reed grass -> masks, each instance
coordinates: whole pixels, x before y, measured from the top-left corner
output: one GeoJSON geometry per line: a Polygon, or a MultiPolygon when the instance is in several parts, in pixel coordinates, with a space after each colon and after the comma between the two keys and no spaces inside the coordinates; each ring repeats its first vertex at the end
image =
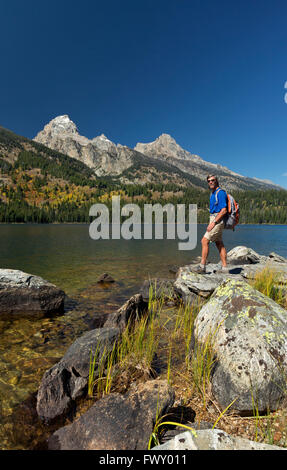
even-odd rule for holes
{"type": "Polygon", "coordinates": [[[136,322],[132,331],[131,332],[128,326],[124,331],[117,349],[118,367],[123,368],[136,369],[148,375],[152,369],[152,362],[158,345],[155,333],[155,318],[153,313],[151,316],[142,318],[136,322]]]}
{"type": "Polygon", "coordinates": [[[99,398],[110,393],[114,384],[123,372],[128,373],[129,381],[134,376],[139,376],[150,377],[153,371],[152,364],[158,345],[158,340],[155,334],[155,314],[153,313],[148,316],[139,318],[135,321],[131,328],[130,322],[124,330],[119,341],[115,342],[111,351],[107,353],[106,348],[99,358],[99,347],[96,351],[93,356],[91,351],[90,360],[90,367],[88,381],[88,393],[89,397],[93,397],[96,388],[96,397],[99,398]]]}
{"type": "Polygon", "coordinates": [[[160,428],[162,427],[173,426],[180,427],[187,430],[191,431],[194,436],[197,437],[196,431],[193,427],[180,423],[172,421],[162,421],[162,419],[169,415],[165,415],[158,419],[157,418],[153,430],[149,439],[148,445],[148,449],[149,451],[152,447],[160,444],[160,428]]]}
{"type": "Polygon", "coordinates": [[[93,396],[94,385],[96,377],[96,362],[99,356],[99,350],[100,342],[97,346],[96,350],[93,355],[92,349],[91,348],[90,355],[89,373],[88,380],[88,396],[91,397],[93,396]]]}
{"type": "MultiPolygon", "coordinates": [[[[88,388],[89,395],[98,398],[111,392],[119,382],[125,380],[129,383],[138,379],[145,380],[154,376],[153,364],[156,355],[160,357],[165,364],[161,369],[160,374],[162,378],[166,377],[169,384],[176,387],[180,395],[180,401],[188,404],[194,400],[201,403],[200,416],[205,416],[204,420],[212,420],[214,428],[219,422],[232,423],[234,417],[230,412],[231,406],[235,403],[236,398],[222,412],[215,403],[215,411],[212,418],[208,411],[210,403],[214,405],[211,394],[211,375],[216,362],[213,344],[215,336],[220,325],[201,343],[194,340],[194,324],[197,314],[203,305],[205,301],[189,304],[180,303],[171,307],[166,305],[168,300],[174,300],[172,292],[159,295],[159,288],[156,283],[150,282],[148,306],[148,315],[137,319],[133,324],[127,325],[119,340],[108,354],[104,353],[100,359],[98,350],[90,359],[90,370],[88,388]],[[190,344],[194,342],[192,350],[190,344]]],[[[278,276],[267,267],[262,272],[257,274],[252,284],[255,288],[282,305],[286,300],[283,294],[284,285],[278,281],[278,276]]],[[[265,418],[260,416],[254,403],[254,439],[267,440],[269,444],[273,439],[275,429],[273,424],[276,420],[269,414],[265,418]]],[[[167,415],[161,417],[158,409],[156,420],[148,444],[149,448],[160,441],[161,432],[168,426],[175,425],[186,429],[193,428],[173,420],[168,420],[167,415]]]]}
{"type": "Polygon", "coordinates": [[[282,281],[280,274],[273,269],[267,265],[264,269],[257,273],[251,283],[253,287],[265,295],[273,300],[284,308],[287,308],[287,282],[282,281]]]}
{"type": "Polygon", "coordinates": [[[211,343],[208,341],[202,344],[200,343],[196,344],[194,348],[194,352],[191,356],[189,360],[189,370],[191,371],[192,381],[192,386],[196,388],[202,398],[203,402],[203,409],[206,409],[207,404],[210,393],[210,379],[211,373],[215,363],[215,356],[212,347],[211,343]]]}

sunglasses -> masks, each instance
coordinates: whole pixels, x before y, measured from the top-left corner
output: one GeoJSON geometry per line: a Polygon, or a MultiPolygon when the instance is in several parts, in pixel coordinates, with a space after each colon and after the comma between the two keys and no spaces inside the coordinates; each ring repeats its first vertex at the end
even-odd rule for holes
{"type": "Polygon", "coordinates": [[[212,179],[208,180],[208,183],[215,182],[217,180],[215,179],[212,179]]]}

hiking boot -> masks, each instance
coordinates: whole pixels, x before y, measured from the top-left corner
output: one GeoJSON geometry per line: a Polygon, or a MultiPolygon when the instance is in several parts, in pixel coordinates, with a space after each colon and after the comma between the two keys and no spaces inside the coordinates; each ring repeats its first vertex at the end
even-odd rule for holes
{"type": "Polygon", "coordinates": [[[226,266],[221,266],[221,268],[216,272],[223,273],[229,273],[229,268],[226,266]]]}
{"type": "Polygon", "coordinates": [[[206,274],[206,268],[205,266],[203,267],[199,265],[199,266],[196,267],[193,271],[200,274],[206,274]]]}

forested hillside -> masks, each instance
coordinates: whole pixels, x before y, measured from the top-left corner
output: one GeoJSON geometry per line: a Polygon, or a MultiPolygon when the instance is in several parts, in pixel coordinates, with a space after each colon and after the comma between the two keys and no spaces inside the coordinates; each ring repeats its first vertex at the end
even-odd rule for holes
{"type": "MultiPolygon", "coordinates": [[[[209,191],[191,186],[191,182],[187,180],[182,184],[164,182],[137,184],[122,183],[118,177],[98,177],[83,163],[4,129],[0,127],[0,223],[15,223],[90,222],[89,211],[92,204],[98,202],[104,203],[111,208],[111,201],[112,195],[121,194],[121,203],[136,202],[142,209],[145,203],[159,203],[163,205],[169,202],[173,204],[198,204],[198,222],[207,223],[209,215],[209,191]]],[[[233,195],[240,205],[240,223],[262,223],[287,224],[287,191],[283,190],[233,191],[233,195]]]]}

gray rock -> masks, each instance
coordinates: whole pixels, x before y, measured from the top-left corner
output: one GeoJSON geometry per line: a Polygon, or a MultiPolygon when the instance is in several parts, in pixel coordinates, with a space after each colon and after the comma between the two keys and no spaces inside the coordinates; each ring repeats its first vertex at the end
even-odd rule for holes
{"type": "Polygon", "coordinates": [[[148,303],[150,294],[154,300],[162,298],[165,300],[175,301],[178,299],[179,295],[174,285],[174,281],[170,279],[156,278],[152,278],[144,281],[140,289],[140,292],[144,300],[148,303]]]}
{"type": "Polygon", "coordinates": [[[187,431],[179,434],[169,441],[161,445],[156,446],[152,448],[153,451],[172,450],[278,450],[287,450],[287,449],[278,446],[255,442],[247,439],[236,436],[232,436],[221,430],[217,429],[208,429],[204,430],[196,430],[195,434],[191,431],[187,431]]]}
{"type": "Polygon", "coordinates": [[[167,382],[162,380],[153,380],[133,387],[129,392],[124,395],[113,393],[99,400],[85,413],[73,423],[58,430],[49,438],[48,444],[49,450],[143,450],[147,449],[150,436],[152,432],[156,418],[166,413],[174,401],[174,392],[167,382]]]}
{"type": "Polygon", "coordinates": [[[114,327],[119,328],[121,332],[126,328],[128,324],[131,328],[133,326],[135,321],[143,316],[148,313],[148,304],[143,298],[141,294],[137,294],[132,296],[128,301],[115,312],[108,315],[108,319],[105,323],[105,328],[110,327],[114,327]]]}
{"type": "Polygon", "coordinates": [[[272,253],[268,256],[260,255],[250,248],[243,246],[237,246],[227,253],[228,265],[228,273],[220,272],[220,264],[210,263],[206,265],[206,274],[199,274],[194,271],[199,265],[190,264],[179,268],[175,276],[174,286],[184,302],[189,303],[195,302],[198,296],[206,300],[222,282],[227,279],[254,279],[257,273],[258,273],[267,267],[275,272],[278,277],[278,281],[285,283],[287,280],[287,261],[279,255],[272,253]]]}
{"type": "Polygon", "coordinates": [[[195,323],[195,340],[200,343],[211,342],[217,361],[211,379],[213,396],[224,409],[235,400],[231,408],[239,411],[252,413],[255,406],[260,412],[277,409],[284,397],[287,366],[287,311],[276,303],[253,288],[246,281],[228,279],[217,288],[198,314],[195,323]]]}
{"type": "Polygon", "coordinates": [[[169,267],[168,265],[169,272],[175,274],[176,274],[180,266],[178,265],[170,265],[169,267]]]}
{"type": "Polygon", "coordinates": [[[258,263],[266,259],[267,258],[257,253],[252,249],[245,246],[238,246],[230,250],[227,254],[227,259],[229,264],[239,265],[246,264],[251,264],[258,263]]]}
{"type": "Polygon", "coordinates": [[[41,316],[56,313],[62,313],[64,308],[64,303],[65,295],[64,291],[58,288],[53,284],[40,277],[17,270],[9,269],[0,269],[0,317],[8,315],[12,317],[27,316],[41,316]]]}
{"type": "Polygon", "coordinates": [[[37,396],[37,412],[39,417],[47,423],[66,414],[70,411],[74,404],[75,399],[83,395],[87,386],[90,366],[91,352],[93,357],[96,351],[98,351],[98,359],[95,366],[95,379],[97,376],[97,369],[99,361],[103,354],[107,355],[112,349],[114,342],[118,339],[120,332],[118,328],[99,328],[86,333],[76,340],[69,348],[61,360],[45,373],[42,379],[37,396]]]}
{"type": "Polygon", "coordinates": [[[274,262],[287,263],[287,259],[282,256],[279,255],[274,252],[271,252],[268,256],[268,258],[274,262]]]}
{"type": "Polygon", "coordinates": [[[219,285],[227,278],[235,278],[242,279],[241,275],[232,272],[224,273],[218,272],[219,268],[219,265],[213,264],[208,264],[206,268],[206,274],[199,274],[194,271],[196,267],[195,265],[187,265],[182,267],[178,270],[174,285],[180,295],[185,303],[189,302],[191,303],[195,301],[198,296],[204,299],[208,298],[219,285]]]}
{"type": "Polygon", "coordinates": [[[243,278],[250,279],[254,279],[256,275],[264,269],[267,268],[272,271],[273,271],[276,276],[279,282],[287,283],[287,264],[285,263],[273,261],[270,261],[266,263],[260,263],[253,265],[248,265],[242,266],[242,270],[241,274],[243,278]]]}

